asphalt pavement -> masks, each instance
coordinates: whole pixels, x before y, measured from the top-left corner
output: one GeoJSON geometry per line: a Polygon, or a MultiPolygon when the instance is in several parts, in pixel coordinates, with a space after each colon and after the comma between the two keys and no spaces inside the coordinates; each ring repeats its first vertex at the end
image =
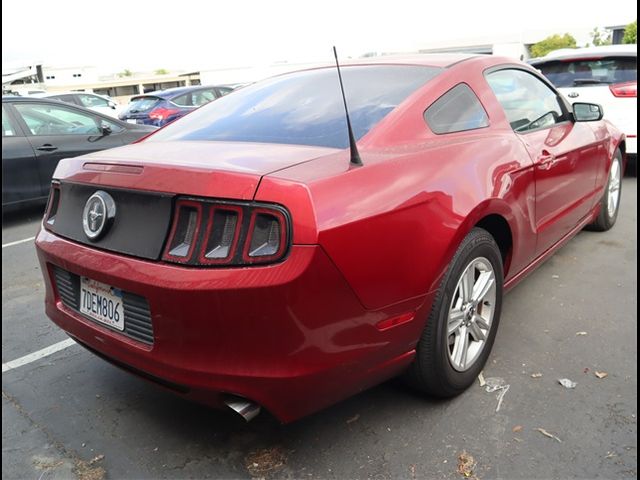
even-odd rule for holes
{"type": "Polygon", "coordinates": [[[2,244],[2,478],[10,479],[195,478],[393,478],[482,479],[637,478],[637,178],[624,178],[619,219],[612,231],[602,233],[583,231],[506,296],[500,326],[491,357],[482,374],[491,386],[497,383],[506,387],[489,393],[477,383],[462,395],[449,401],[434,401],[410,390],[393,380],[292,424],[282,426],[266,413],[248,424],[229,412],[213,410],[184,400],[109,365],[76,345],[5,371],[5,364],[65,340],[67,336],[47,319],[43,310],[43,284],[32,239],[37,229],[41,208],[3,217],[2,244]],[[568,390],[557,381],[564,377],[578,384],[568,390]]]}

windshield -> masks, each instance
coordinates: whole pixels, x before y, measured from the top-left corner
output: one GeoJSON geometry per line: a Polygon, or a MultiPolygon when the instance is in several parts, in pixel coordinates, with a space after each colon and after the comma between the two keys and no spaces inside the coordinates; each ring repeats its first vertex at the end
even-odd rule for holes
{"type": "Polygon", "coordinates": [[[157,97],[151,96],[143,96],[141,97],[136,97],[132,98],[125,111],[125,113],[139,113],[146,112],[152,109],[161,99],[157,97]]]}
{"type": "Polygon", "coordinates": [[[597,59],[556,60],[533,65],[538,69],[558,88],[584,85],[622,83],[626,82],[637,81],[637,70],[636,57],[606,57],[597,59]]]}
{"type": "MultiPolygon", "coordinates": [[[[146,141],[191,140],[200,141],[230,141],[295,144],[345,148],[349,145],[344,109],[337,72],[333,67],[294,73],[272,78],[235,91],[201,108],[159,131],[146,141]]],[[[377,66],[350,66],[342,68],[344,86],[355,138],[360,138],[412,93],[440,72],[441,68],[418,66],[381,65],[377,66]]]]}

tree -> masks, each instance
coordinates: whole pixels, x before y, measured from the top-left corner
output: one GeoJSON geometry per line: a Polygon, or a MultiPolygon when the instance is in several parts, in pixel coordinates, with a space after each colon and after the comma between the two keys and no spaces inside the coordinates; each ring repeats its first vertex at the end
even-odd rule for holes
{"type": "Polygon", "coordinates": [[[566,32],[564,35],[554,34],[531,46],[530,52],[533,57],[541,57],[552,51],[563,48],[576,48],[577,44],[575,38],[566,32]]]}
{"type": "Polygon", "coordinates": [[[120,77],[129,77],[133,75],[133,74],[129,69],[125,69],[125,70],[117,75],[120,77]]]}
{"type": "Polygon", "coordinates": [[[595,46],[611,45],[612,41],[611,37],[611,33],[606,31],[602,31],[596,26],[591,33],[592,41],[592,45],[595,46]]]}
{"type": "Polygon", "coordinates": [[[623,41],[624,44],[637,44],[637,20],[627,25],[624,32],[623,41]]]}
{"type": "Polygon", "coordinates": [[[169,74],[169,71],[163,68],[162,68],[155,70],[154,74],[155,73],[157,75],[164,75],[169,74]]]}

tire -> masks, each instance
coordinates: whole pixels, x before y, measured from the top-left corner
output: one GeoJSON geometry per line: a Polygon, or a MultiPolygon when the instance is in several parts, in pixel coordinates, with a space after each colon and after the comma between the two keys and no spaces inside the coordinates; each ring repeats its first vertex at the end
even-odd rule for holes
{"type": "Polygon", "coordinates": [[[622,165],[622,155],[620,150],[616,150],[613,157],[605,190],[600,201],[600,212],[594,222],[588,226],[590,230],[601,231],[607,231],[613,227],[617,219],[619,208],[621,195],[622,165]]]}
{"type": "Polygon", "coordinates": [[[404,376],[406,382],[415,388],[430,395],[445,398],[460,394],[473,383],[485,364],[494,341],[500,318],[503,290],[503,270],[501,253],[494,239],[486,230],[474,228],[464,239],[453,257],[438,290],[424,330],[416,348],[416,357],[404,376]],[[483,281],[492,278],[493,282],[484,295],[471,295],[465,292],[476,293],[485,291],[483,281]],[[462,355],[465,336],[467,342],[466,359],[462,355]],[[472,278],[474,288],[468,288],[472,278]],[[459,323],[458,329],[452,328],[459,323]],[[452,333],[448,331],[451,325],[452,333]]]}

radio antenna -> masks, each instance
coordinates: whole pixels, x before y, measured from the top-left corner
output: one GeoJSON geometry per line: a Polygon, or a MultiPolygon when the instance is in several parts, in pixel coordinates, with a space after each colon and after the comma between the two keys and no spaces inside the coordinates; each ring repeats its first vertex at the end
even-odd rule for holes
{"type": "Polygon", "coordinates": [[[342,96],[344,104],[349,139],[350,149],[350,164],[357,166],[362,166],[363,164],[358,151],[350,120],[343,84],[337,53],[335,45],[333,46],[333,50],[337,68],[339,79],[342,96]]]}

